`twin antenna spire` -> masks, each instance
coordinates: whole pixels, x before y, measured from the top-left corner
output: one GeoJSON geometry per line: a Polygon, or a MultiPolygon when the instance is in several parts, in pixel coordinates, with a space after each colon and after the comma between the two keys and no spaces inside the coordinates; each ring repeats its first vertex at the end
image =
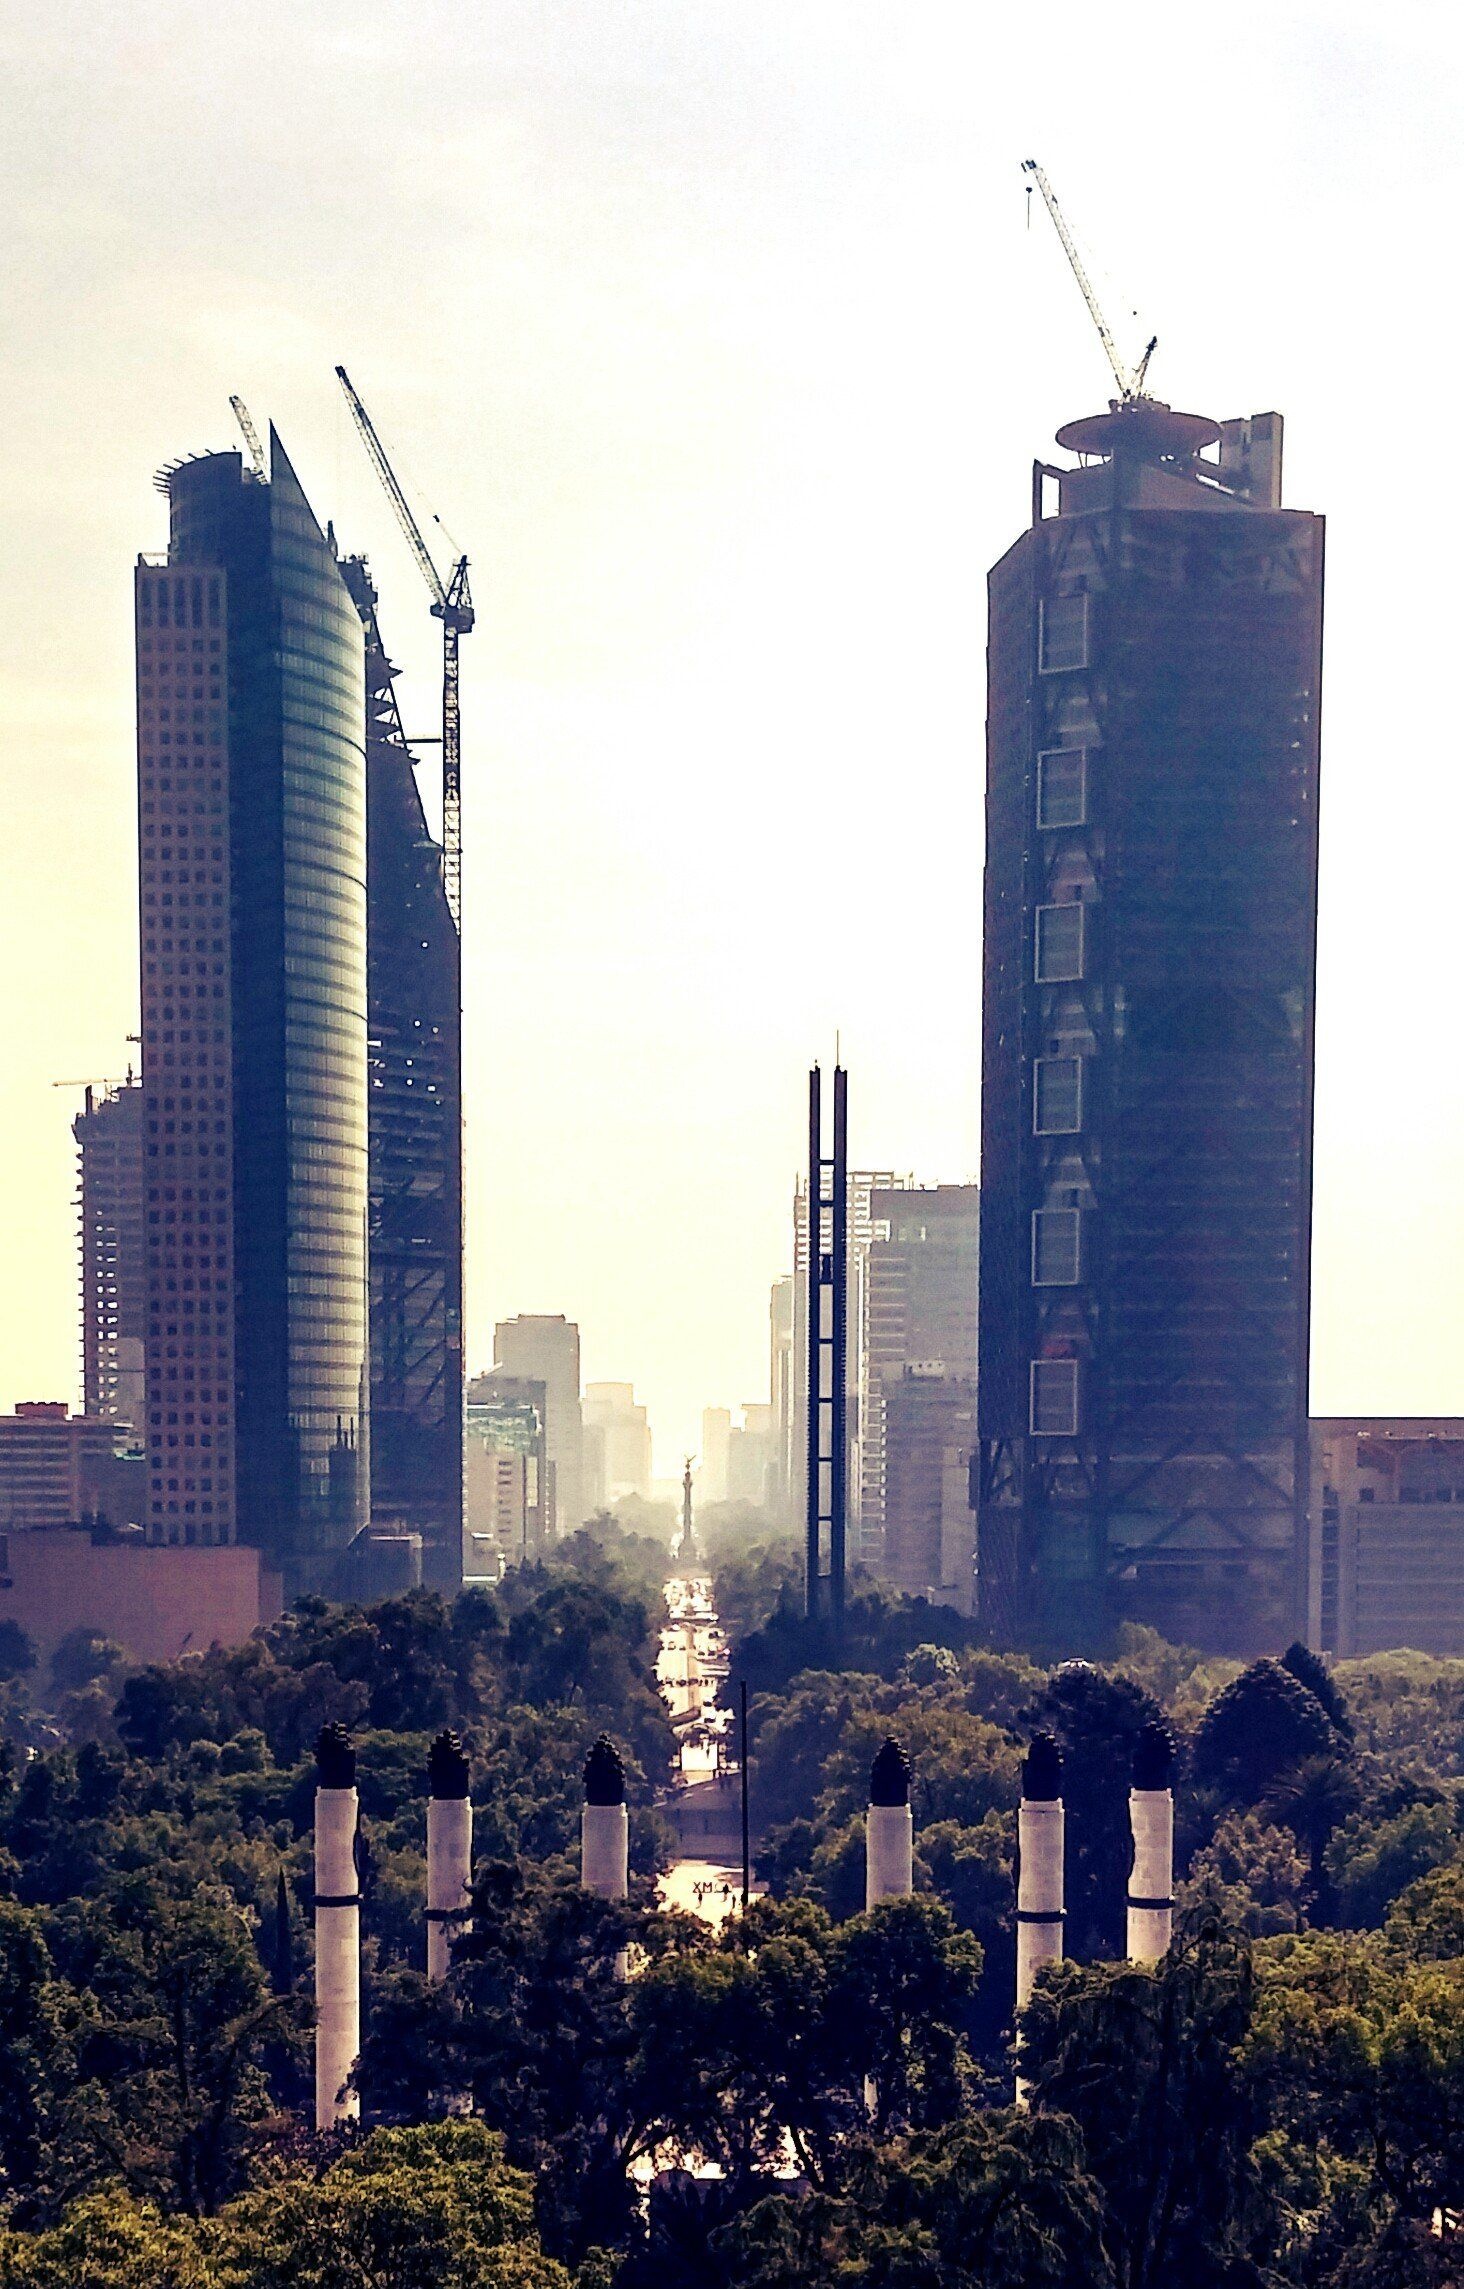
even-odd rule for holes
{"type": "Polygon", "coordinates": [[[1035,158],[1022,161],[1022,171],[1034,182],[1040,191],[1069,264],[1098,333],[1119,391],[1120,404],[1129,405],[1146,402],[1145,382],[1150,360],[1157,345],[1157,337],[1151,338],[1136,369],[1129,370],[1120,357],[1113,336],[1048,177],[1035,158]]]}

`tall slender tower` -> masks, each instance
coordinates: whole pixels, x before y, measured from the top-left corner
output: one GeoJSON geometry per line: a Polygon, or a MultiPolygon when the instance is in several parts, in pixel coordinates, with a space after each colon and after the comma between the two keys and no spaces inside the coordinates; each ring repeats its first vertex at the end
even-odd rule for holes
{"type": "Polygon", "coordinates": [[[1034,470],[1033,523],[991,573],[984,964],[978,1515],[980,1612],[998,1638],[1051,1651],[1098,1647],[1124,1618],[1152,1624],[1173,1640],[1241,1654],[1281,1645],[1302,1626],[1306,1513],[1312,1105],[1323,521],[1281,506],[1281,417],[1214,423],[1133,394],[1059,434],[1075,465],[1034,470]]]}
{"type": "Polygon", "coordinates": [[[847,1431],[848,1220],[847,1079],[844,1067],[834,1068],[832,1136],[826,1151],[820,1068],[814,1065],[809,1076],[808,1233],[804,1322],[806,1349],[805,1606],[808,1619],[826,1615],[836,1632],[842,1629],[845,1599],[849,1457],[847,1431]]]}
{"type": "Polygon", "coordinates": [[[462,1581],[464,1433],[460,945],[444,882],[442,848],[429,832],[377,618],[376,593],[364,559],[348,557],[340,568],[365,632],[371,1426],[371,1510],[374,1523],[404,1525],[423,1534],[424,1579],[449,1592],[462,1581]]]}
{"type": "Polygon", "coordinates": [[[274,430],[267,480],[229,452],[178,463],[159,480],[171,506],[168,556],[136,566],[142,979],[148,1310],[146,1357],[151,1534],[161,1542],[254,1542],[283,1570],[289,1591],[321,1585],[368,1514],[366,889],[363,641],[359,614],[274,430]]]}

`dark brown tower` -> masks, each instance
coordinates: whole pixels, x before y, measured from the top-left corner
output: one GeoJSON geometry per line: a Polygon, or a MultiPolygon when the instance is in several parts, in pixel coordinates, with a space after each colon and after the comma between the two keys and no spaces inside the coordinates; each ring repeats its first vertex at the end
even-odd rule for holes
{"type": "Polygon", "coordinates": [[[1243,1654],[1284,1644],[1300,1625],[1307,1480],[1307,1377],[1323,521],[1280,506],[1280,417],[1217,425],[1138,397],[1060,432],[1077,465],[1034,471],[1034,522],[991,573],[985,907],[978,1510],[980,1613],[1000,1639],[1063,1652],[1101,1645],[1123,1618],[1151,1623],[1172,1639],[1243,1654]]]}

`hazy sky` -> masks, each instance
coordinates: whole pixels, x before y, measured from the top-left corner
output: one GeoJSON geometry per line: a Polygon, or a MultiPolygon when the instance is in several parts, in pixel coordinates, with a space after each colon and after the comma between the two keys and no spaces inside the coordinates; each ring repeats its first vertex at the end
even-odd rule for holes
{"type": "Polygon", "coordinates": [[[708,1404],[764,1396],[767,1284],[784,1266],[807,1063],[843,1028],[854,1159],[956,1181],[977,1171],[984,574],[1025,522],[1031,458],[1106,394],[1102,356],[1043,214],[1027,223],[1019,160],[1041,157],[1083,237],[1126,348],[1160,334],[1151,387],[1215,417],[1278,406],[1287,416],[1287,500],[1329,514],[1313,1401],[1318,1411],[1464,1412],[1464,1064],[1457,1019],[1459,889],[1427,863],[1464,830],[1464,778],[1450,706],[1462,587],[1442,459],[1458,453],[1461,49],[1456,8],[1337,0],[1212,13],[1154,4],[996,9],[923,0],[252,1],[250,8],[3,0],[4,534],[0,554],[0,1403],[76,1390],[72,1079],[120,1073],[136,1021],[131,558],[166,539],[153,469],[178,454],[234,443],[228,393],[277,422],[320,516],[373,558],[412,727],[436,724],[436,624],[334,390],[343,359],[402,465],[473,560],[480,627],[464,649],[470,1361],[486,1363],[497,1316],[562,1309],[581,1322],[586,1377],[636,1380],[667,1470],[708,1404]]]}

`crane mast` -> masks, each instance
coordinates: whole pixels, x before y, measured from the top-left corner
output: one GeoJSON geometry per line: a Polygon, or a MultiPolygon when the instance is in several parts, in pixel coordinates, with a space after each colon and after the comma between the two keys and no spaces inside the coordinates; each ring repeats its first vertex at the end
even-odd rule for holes
{"type": "Polygon", "coordinates": [[[1143,386],[1156,340],[1150,340],[1137,372],[1131,372],[1121,360],[1112,334],[1049,180],[1039,163],[1032,158],[1022,162],[1022,171],[1034,180],[1041,194],[1069,264],[1101,341],[1123,403],[1132,403],[1143,396],[1143,386]]]}
{"type": "Polygon", "coordinates": [[[442,578],[371,419],[342,365],[335,370],[359,433],[433,600],[430,609],[443,625],[442,780],[442,835],[444,888],[454,927],[460,930],[461,896],[460,700],[459,637],[472,631],[475,622],[466,555],[459,558],[446,584],[442,578]]]}
{"type": "Polygon", "coordinates": [[[260,438],[247,405],[238,394],[232,394],[229,401],[246,444],[255,476],[261,479],[267,478],[268,466],[260,438]]]}

